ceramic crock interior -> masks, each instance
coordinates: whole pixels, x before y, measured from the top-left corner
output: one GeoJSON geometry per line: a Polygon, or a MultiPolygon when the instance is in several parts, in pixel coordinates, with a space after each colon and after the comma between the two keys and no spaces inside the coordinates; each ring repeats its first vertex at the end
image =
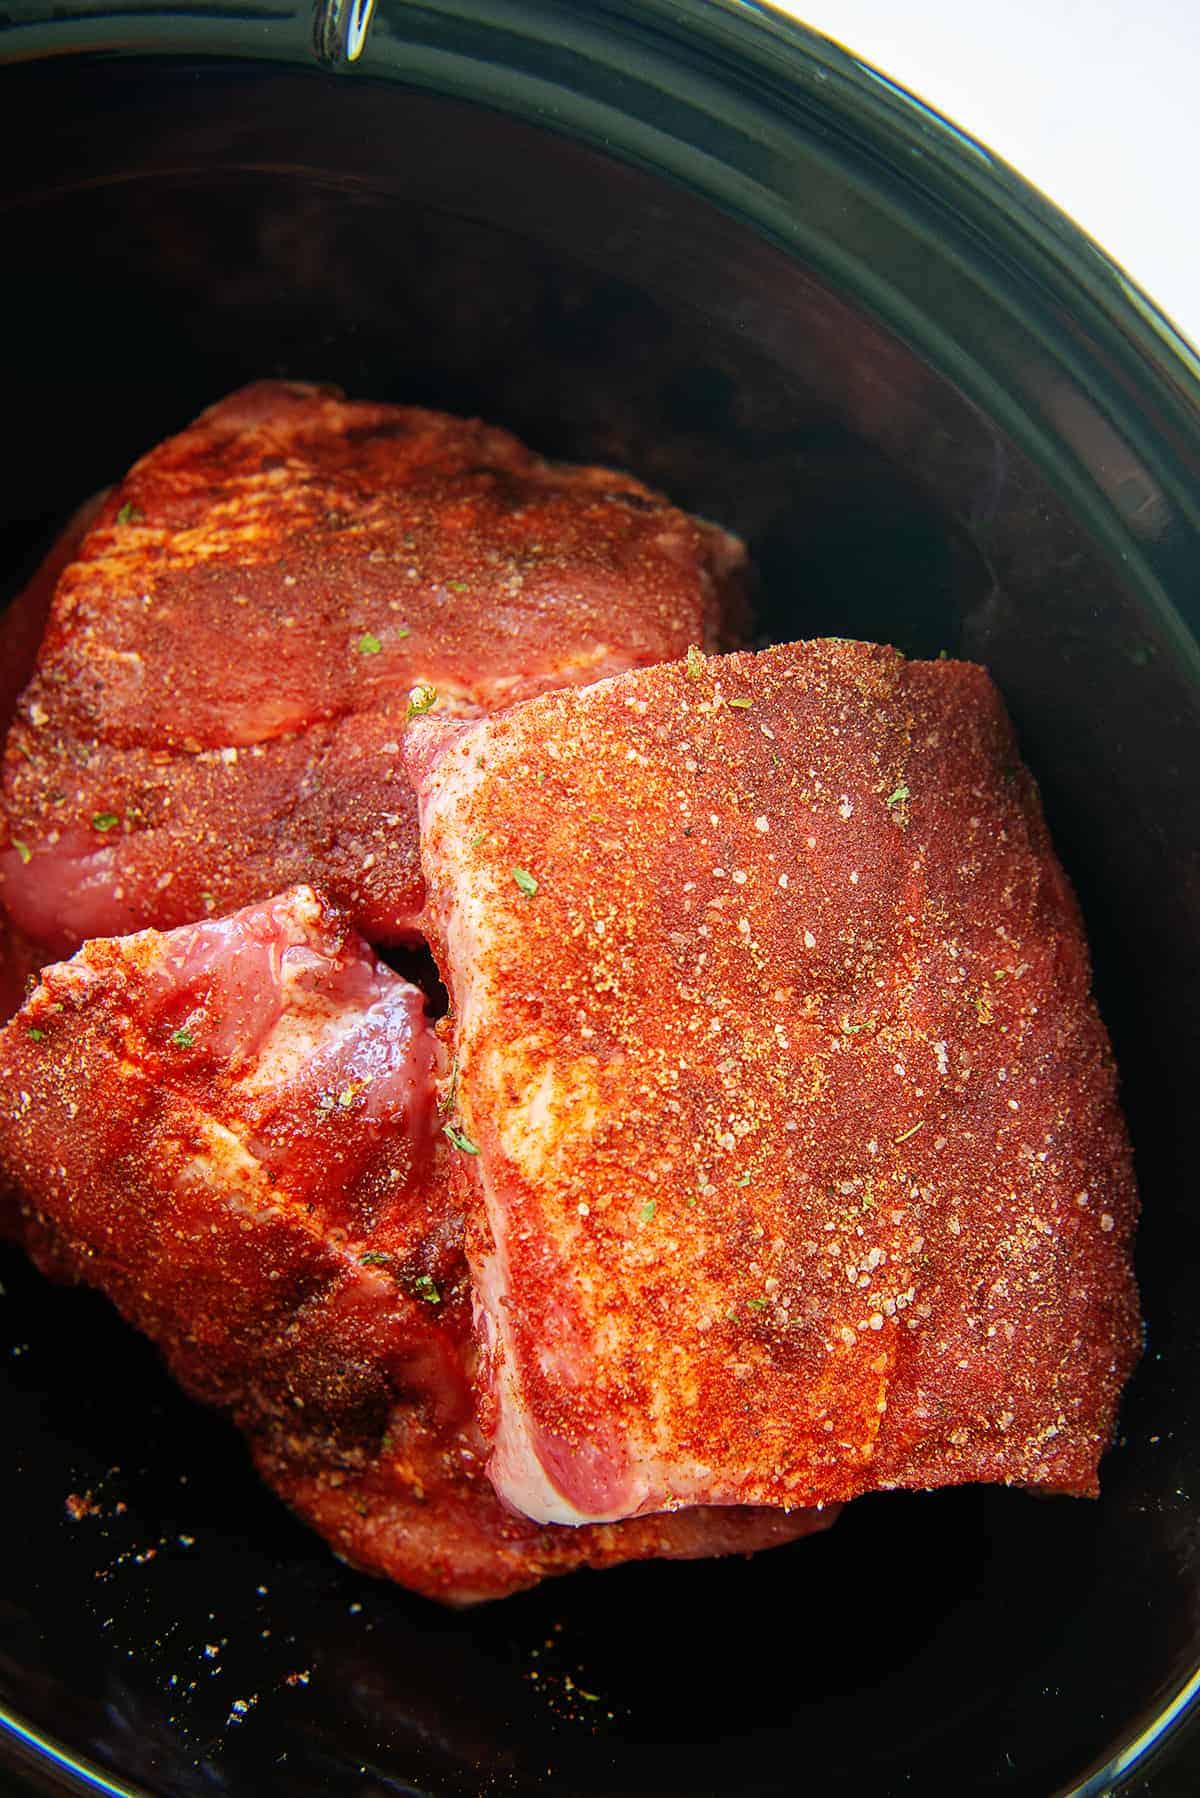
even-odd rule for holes
{"type": "MultiPolygon", "coordinates": [[[[276,69],[166,62],[36,66],[9,76],[22,119],[57,121],[11,188],[4,221],[8,313],[4,567],[14,576],[71,505],[224,390],[264,373],[334,380],[356,395],[427,402],[504,422],[550,453],[622,464],[748,535],[761,572],[760,623],[765,636],[855,635],[984,660],[1002,684],[1090,922],[1100,995],[1122,1062],[1147,1211],[1138,1254],[1151,1338],[1096,1505],[984,1490],[864,1499],[824,1538],[735,1565],[645,1566],[572,1578],[477,1613],[454,1616],[344,1570],[257,1485],[232,1430],[188,1403],[98,1297],[50,1289],[10,1254],[3,1265],[1,1405],[9,1456],[0,1592],[0,1699],[106,1774],[157,1793],[522,1792],[593,1794],[1004,1792],[1037,1796],[1074,1784],[1136,1733],[1191,1670],[1197,1639],[1192,1396],[1197,1377],[1189,1097],[1200,1083],[1195,1046],[1195,692],[1184,643],[987,412],[769,239],[674,182],[485,107],[367,80],[348,83],[276,69]],[[70,1519],[70,1493],[91,1494],[101,1514],[70,1519]]],[[[1162,495],[1118,444],[1110,476],[1152,526],[1162,495]]],[[[1068,372],[1045,370],[1065,434],[1078,427],[1080,397],[1068,372]]],[[[7,1753],[43,1789],[32,1750],[10,1737],[7,1753]]]]}

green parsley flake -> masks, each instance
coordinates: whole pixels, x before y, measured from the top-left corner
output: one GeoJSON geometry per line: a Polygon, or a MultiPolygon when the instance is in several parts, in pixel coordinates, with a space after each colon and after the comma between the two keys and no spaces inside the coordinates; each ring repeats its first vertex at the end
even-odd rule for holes
{"type": "Polygon", "coordinates": [[[382,646],[380,639],[372,633],[366,632],[360,637],[357,648],[362,655],[376,655],[381,652],[382,646]]]}
{"type": "Polygon", "coordinates": [[[38,1027],[30,1026],[27,1031],[27,1034],[32,1041],[37,1042],[44,1040],[46,1033],[38,1027]]]}
{"type": "Polygon", "coordinates": [[[766,1299],[762,1298],[755,1298],[747,1301],[748,1308],[757,1311],[764,1309],[767,1303],[766,1299]]]}
{"type": "Polygon", "coordinates": [[[118,814],[110,812],[101,812],[93,815],[92,822],[94,829],[101,833],[105,833],[118,826],[120,819],[118,814]]]}
{"type": "Polygon", "coordinates": [[[746,710],[751,709],[754,703],[752,699],[748,698],[730,698],[727,703],[730,707],[735,709],[746,710]]]}
{"type": "Polygon", "coordinates": [[[465,592],[469,590],[469,585],[466,581],[456,580],[446,583],[449,590],[459,593],[465,592]]]}
{"type": "Polygon", "coordinates": [[[125,502],[120,508],[116,516],[117,525],[125,526],[140,521],[144,514],[131,502],[125,502]]]}
{"type": "Polygon", "coordinates": [[[190,1049],[194,1044],[194,1037],[191,1031],[186,1027],[182,1027],[173,1033],[170,1039],[173,1046],[183,1049],[190,1049]]]}
{"type": "Polygon", "coordinates": [[[12,845],[23,864],[28,864],[32,857],[32,853],[27,845],[24,841],[17,839],[13,839],[12,845]]]}
{"type": "Polygon", "coordinates": [[[406,722],[430,712],[437,703],[438,695],[437,690],[430,683],[422,682],[412,689],[406,710],[406,722]]]}
{"type": "Polygon", "coordinates": [[[387,1270],[391,1268],[392,1257],[384,1252],[371,1250],[362,1254],[359,1258],[360,1265],[366,1266],[379,1267],[387,1270]]]}
{"type": "Polygon", "coordinates": [[[427,1303],[432,1304],[440,1304],[441,1296],[439,1290],[431,1276],[424,1273],[415,1280],[414,1285],[417,1295],[427,1303]]]}
{"type": "Polygon", "coordinates": [[[486,830],[480,830],[469,840],[469,847],[473,850],[478,849],[484,841],[487,835],[486,830]]]}
{"type": "Polygon", "coordinates": [[[411,631],[409,627],[401,625],[394,628],[393,634],[398,639],[403,640],[411,635],[411,631]]]}
{"type": "Polygon", "coordinates": [[[746,1172],[735,1181],[735,1185],[739,1187],[744,1187],[750,1184],[752,1177],[751,1172],[746,1172]]]}
{"type": "Polygon", "coordinates": [[[443,1131],[454,1147],[464,1153],[477,1156],[480,1152],[478,1146],[459,1128],[452,1124],[448,1123],[443,1126],[443,1131]]]}
{"type": "Polygon", "coordinates": [[[648,1200],[641,1208],[639,1215],[640,1221],[644,1224],[649,1223],[653,1218],[657,1208],[656,1201],[652,1200],[648,1200]]]}
{"type": "Polygon", "coordinates": [[[513,871],[513,878],[520,891],[528,897],[531,897],[537,893],[539,884],[537,879],[523,867],[515,867],[513,871]]]}
{"type": "Polygon", "coordinates": [[[576,1692],[577,1696],[583,1700],[590,1703],[601,1702],[600,1695],[577,1687],[576,1692]]]}
{"type": "Polygon", "coordinates": [[[890,794],[885,803],[889,809],[910,799],[910,791],[906,784],[902,783],[890,794]]]}
{"type": "Polygon", "coordinates": [[[706,659],[702,651],[695,645],[690,645],[687,650],[686,663],[686,677],[693,682],[699,682],[703,677],[706,665],[706,659]]]}

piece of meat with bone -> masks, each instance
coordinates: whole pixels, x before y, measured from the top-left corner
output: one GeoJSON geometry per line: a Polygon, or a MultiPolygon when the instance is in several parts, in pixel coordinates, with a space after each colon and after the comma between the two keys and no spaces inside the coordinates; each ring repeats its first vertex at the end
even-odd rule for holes
{"type": "Polygon", "coordinates": [[[690,643],[717,644],[740,621],[745,555],[735,538],[674,508],[629,475],[544,462],[499,428],[420,409],[346,401],[334,389],[267,381],[233,394],[142,459],[111,494],[57,588],[48,634],[7,750],[0,860],[0,897],[16,924],[55,954],[69,953],[87,938],[211,917],[308,880],[343,904],[373,942],[405,941],[422,900],[414,804],[398,747],[412,705],[472,717],[548,689],[681,655],[690,643]]]}
{"type": "Polygon", "coordinates": [[[52,967],[0,1040],[0,1168],[24,1193],[24,1240],[37,1262],[106,1291],[127,1318],[154,1339],[185,1388],[233,1413],[266,1479],[350,1561],[452,1604],[498,1597],[558,1572],[635,1558],[749,1552],[823,1528],[836,1512],[702,1511],[576,1531],[542,1527],[503,1508],[488,1481],[474,1415],[470,1298],[450,1146],[438,1128],[437,1067],[443,1055],[418,990],[379,963],[337,910],[302,887],[227,919],[90,944],[70,962],[52,967]]]}
{"type": "Polygon", "coordinates": [[[1109,1043],[1093,1002],[1083,928],[997,693],[982,669],[958,662],[908,663],[895,650],[834,640],[680,663],[537,699],[475,726],[415,724],[410,734],[434,944],[457,1011],[457,1115],[462,1174],[476,1189],[487,1219],[470,1241],[488,1403],[482,1412],[494,1484],[512,1506],[549,1523],[611,1520],[688,1503],[807,1505],[877,1489],[993,1481],[1089,1495],[1141,1337],[1129,1248],[1137,1201],[1109,1043]]]}

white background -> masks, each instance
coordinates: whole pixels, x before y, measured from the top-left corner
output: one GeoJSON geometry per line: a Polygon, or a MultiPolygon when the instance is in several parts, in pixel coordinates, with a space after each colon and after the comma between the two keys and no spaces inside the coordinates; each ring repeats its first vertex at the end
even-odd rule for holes
{"type": "Polygon", "coordinates": [[[774,0],[775,4],[831,38],[918,95],[1010,163],[1093,236],[1158,303],[1195,345],[1200,345],[1200,0],[774,0]]]}

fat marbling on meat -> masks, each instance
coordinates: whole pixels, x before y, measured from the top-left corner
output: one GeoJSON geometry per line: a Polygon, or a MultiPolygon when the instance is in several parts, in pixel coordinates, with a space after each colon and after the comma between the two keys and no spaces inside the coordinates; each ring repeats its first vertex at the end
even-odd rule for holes
{"type": "Polygon", "coordinates": [[[995,1481],[1090,1495],[1140,1334],[1129,1252],[1137,1199],[1109,1044],[1093,1000],[1083,927],[997,693],[983,669],[955,661],[909,662],[890,648],[828,640],[686,661],[539,698],[475,726],[413,724],[409,755],[419,787],[431,933],[457,1012],[459,1166],[487,1213],[471,1241],[493,1480],[507,1502],[544,1522],[584,1523],[694,1503],[808,1505],[877,1489],[995,1481]]]}

